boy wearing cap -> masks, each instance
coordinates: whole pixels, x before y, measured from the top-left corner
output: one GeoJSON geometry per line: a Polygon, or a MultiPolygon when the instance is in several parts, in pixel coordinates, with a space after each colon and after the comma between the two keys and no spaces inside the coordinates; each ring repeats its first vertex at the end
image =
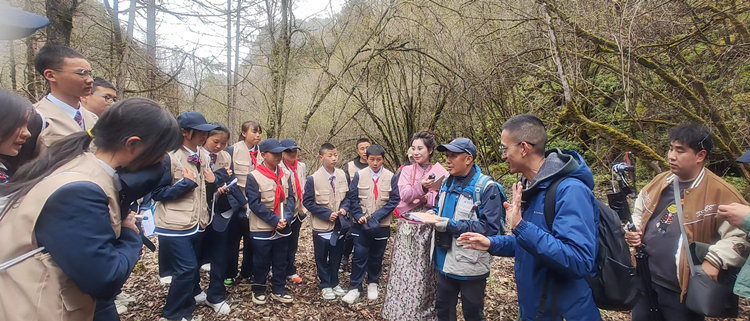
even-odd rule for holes
{"type": "Polygon", "coordinates": [[[467,249],[458,244],[457,239],[462,233],[473,232],[488,236],[504,233],[505,210],[502,203],[507,199],[501,186],[493,181],[489,176],[483,174],[474,161],[476,157],[476,148],[472,141],[466,138],[457,138],[449,143],[438,146],[437,150],[446,154],[446,168],[450,175],[445,181],[440,189],[435,208],[430,211],[432,215],[427,217],[426,223],[434,224],[436,229],[435,261],[438,274],[436,305],[438,320],[455,320],[457,299],[460,293],[463,313],[465,320],[484,320],[483,308],[486,283],[492,259],[489,253],[472,249],[467,249]]]}
{"type": "Polygon", "coordinates": [[[285,289],[287,269],[289,237],[292,228],[288,225],[294,215],[295,207],[295,185],[289,174],[282,169],[279,165],[282,160],[282,152],[287,150],[279,141],[273,138],[269,138],[259,143],[259,150],[264,163],[258,165],[247,177],[245,191],[248,202],[248,211],[250,235],[253,240],[253,270],[252,301],[257,304],[264,304],[266,300],[266,281],[271,267],[274,273],[271,279],[272,289],[271,297],[275,300],[284,303],[291,303],[294,297],[285,289]]]}
{"type": "Polygon", "coordinates": [[[318,277],[320,281],[319,287],[322,291],[323,300],[332,300],[339,296],[343,296],[347,293],[339,286],[338,271],[341,262],[343,243],[341,231],[347,229],[350,223],[345,217],[350,208],[347,196],[349,189],[344,171],[335,167],[338,159],[338,154],[334,145],[325,142],[319,149],[319,158],[323,165],[307,179],[303,196],[303,205],[313,215],[312,220],[314,253],[318,277]]]}
{"type": "Polygon", "coordinates": [[[294,140],[290,139],[285,139],[280,142],[286,149],[282,154],[282,168],[289,173],[295,183],[295,187],[296,207],[294,213],[294,217],[291,223],[292,234],[290,235],[289,242],[287,269],[287,279],[295,283],[301,283],[302,279],[298,274],[295,264],[295,259],[298,248],[299,234],[302,223],[306,217],[304,206],[302,204],[304,185],[307,171],[306,164],[298,160],[298,152],[299,148],[294,140]]]}
{"type": "MultiPolygon", "coordinates": [[[[157,201],[154,214],[155,230],[159,240],[159,261],[161,266],[172,274],[172,279],[161,319],[170,320],[191,319],[196,303],[205,303],[213,308],[217,313],[228,314],[230,309],[223,298],[218,302],[207,302],[205,292],[201,292],[199,274],[200,245],[203,232],[209,222],[206,195],[215,192],[215,177],[209,166],[210,162],[209,154],[199,148],[205,141],[209,131],[215,129],[215,125],[209,124],[199,112],[190,111],[180,114],[177,119],[182,130],[183,144],[181,148],[166,155],[163,163],[164,173],[158,186],[152,193],[152,198],[157,201]]],[[[210,283],[209,287],[217,285],[210,283]]]]}
{"type": "Polygon", "coordinates": [[[366,151],[366,158],[369,166],[356,172],[351,180],[349,198],[351,212],[350,214],[354,221],[352,232],[354,239],[354,253],[348,293],[341,300],[351,305],[359,298],[365,274],[367,271],[367,296],[369,300],[376,300],[378,296],[378,285],[382,268],[382,262],[390,230],[394,210],[400,201],[397,176],[387,169],[383,168],[385,149],[379,145],[370,145],[366,151]]]}

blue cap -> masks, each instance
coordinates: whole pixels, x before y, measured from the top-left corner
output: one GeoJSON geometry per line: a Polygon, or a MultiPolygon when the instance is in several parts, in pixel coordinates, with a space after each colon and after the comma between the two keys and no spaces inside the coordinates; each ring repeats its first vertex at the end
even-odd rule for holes
{"type": "Polygon", "coordinates": [[[744,154],[737,159],[737,162],[746,163],[750,163],[750,150],[747,150],[744,154]]]}
{"type": "Polygon", "coordinates": [[[296,142],[292,139],[284,139],[280,141],[280,144],[290,150],[295,149],[300,149],[300,147],[296,145],[296,142]]]}
{"type": "Polygon", "coordinates": [[[269,138],[260,142],[259,146],[258,147],[260,152],[280,153],[288,150],[288,148],[281,145],[281,144],[277,139],[273,138],[269,138]]]}
{"type": "Polygon", "coordinates": [[[4,5],[0,5],[0,40],[9,40],[20,39],[29,36],[37,30],[49,24],[50,22],[48,18],[12,7],[4,5]]]}
{"type": "Polygon", "coordinates": [[[460,137],[453,140],[449,143],[438,146],[437,149],[439,152],[443,152],[450,151],[456,153],[466,153],[472,155],[475,159],[477,151],[475,146],[471,140],[463,137],[460,137]]]}
{"type": "Polygon", "coordinates": [[[194,111],[189,111],[181,114],[177,117],[178,125],[179,123],[180,128],[184,128],[207,132],[216,129],[218,126],[208,123],[204,116],[198,112],[194,111]]]}

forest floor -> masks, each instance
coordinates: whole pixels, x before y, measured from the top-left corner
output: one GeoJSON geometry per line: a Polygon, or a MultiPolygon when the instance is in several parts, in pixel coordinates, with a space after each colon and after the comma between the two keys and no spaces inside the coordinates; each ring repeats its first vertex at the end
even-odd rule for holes
{"type": "MultiPolygon", "coordinates": [[[[351,307],[340,300],[324,301],[321,297],[317,285],[309,219],[303,225],[299,243],[300,247],[297,257],[298,272],[303,278],[303,283],[286,285],[295,298],[292,304],[271,304],[270,298],[264,306],[251,303],[250,284],[243,281],[227,288],[229,302],[233,311],[228,315],[219,316],[211,308],[201,305],[196,309],[194,320],[211,321],[284,320],[324,320],[328,321],[343,320],[384,320],[380,314],[389,274],[391,249],[393,238],[389,239],[384,260],[379,299],[372,302],[363,297],[351,307]]],[[[158,321],[169,288],[159,284],[157,254],[145,250],[138,265],[123,288],[123,292],[131,295],[135,300],[121,316],[123,321],[158,321]]],[[[516,289],[513,273],[513,258],[495,258],[486,291],[485,314],[488,320],[515,320],[518,312],[516,289]]],[[[603,320],[630,320],[629,313],[601,311],[603,320]]],[[[750,320],[750,301],[742,299],[741,304],[740,318],[727,320],[750,320]]],[[[348,283],[349,272],[340,273],[341,284],[344,289],[348,283]]],[[[209,273],[201,272],[203,286],[207,286],[209,273]]],[[[459,315],[459,321],[464,319],[459,315]]]]}

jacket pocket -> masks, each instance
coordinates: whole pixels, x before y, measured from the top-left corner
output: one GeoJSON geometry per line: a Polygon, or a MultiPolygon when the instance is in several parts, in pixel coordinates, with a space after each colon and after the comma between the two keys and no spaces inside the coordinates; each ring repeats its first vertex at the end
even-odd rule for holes
{"type": "Polygon", "coordinates": [[[481,251],[476,250],[472,249],[463,249],[454,238],[454,245],[453,249],[455,254],[456,261],[464,263],[477,263],[480,255],[481,251]]]}
{"type": "Polygon", "coordinates": [[[260,186],[259,189],[261,202],[264,203],[273,202],[275,197],[275,185],[271,184],[267,185],[269,186],[260,186]]]}
{"type": "Polygon", "coordinates": [[[247,175],[250,171],[249,169],[251,165],[251,161],[239,160],[235,160],[234,163],[234,169],[235,175],[239,175],[243,176],[247,175]]]}
{"type": "Polygon", "coordinates": [[[316,191],[315,192],[315,200],[317,204],[323,205],[327,205],[330,203],[331,199],[331,194],[329,193],[323,193],[316,191]]]}

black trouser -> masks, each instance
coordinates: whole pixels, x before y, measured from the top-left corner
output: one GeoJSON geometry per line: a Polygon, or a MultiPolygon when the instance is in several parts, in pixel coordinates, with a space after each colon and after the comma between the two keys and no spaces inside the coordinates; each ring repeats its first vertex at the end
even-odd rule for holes
{"type": "Polygon", "coordinates": [[[461,297],[463,316],[466,321],[482,320],[486,320],[483,311],[486,282],[486,278],[470,280],[459,280],[448,277],[441,273],[438,273],[436,303],[437,320],[442,321],[453,321],[457,320],[457,308],[456,310],[459,292],[461,297]]]}
{"type": "Polygon", "coordinates": [[[203,264],[210,261],[211,267],[209,274],[209,287],[205,290],[207,297],[207,301],[214,304],[222,302],[226,299],[226,289],[223,282],[227,268],[226,259],[227,238],[228,234],[227,231],[221,232],[213,230],[213,225],[209,225],[204,233],[201,249],[201,257],[198,264],[203,264]]]}
{"type": "Polygon", "coordinates": [[[119,315],[117,311],[114,299],[102,300],[96,299],[96,305],[95,312],[93,321],[120,321],[119,315]]]}
{"type": "Polygon", "coordinates": [[[354,229],[352,233],[354,237],[354,251],[352,261],[349,290],[357,289],[361,291],[365,275],[367,272],[367,283],[379,283],[382,270],[382,263],[390,231],[390,227],[379,227],[369,231],[359,228],[354,229]]]}
{"type": "MultiPolygon", "coordinates": [[[[680,302],[680,293],[671,290],[656,284],[652,282],[652,286],[657,295],[657,299],[660,311],[662,316],[665,321],[703,321],[705,317],[689,310],[684,304],[680,302]]],[[[638,302],[633,309],[631,313],[631,320],[636,321],[647,321],[651,320],[650,313],[650,306],[647,297],[642,293],[638,302]]]]}
{"type": "Polygon", "coordinates": [[[190,319],[195,308],[195,303],[194,296],[198,295],[201,291],[199,281],[200,281],[198,260],[200,256],[201,242],[204,233],[196,233],[196,234],[185,236],[176,236],[172,237],[159,235],[159,253],[160,259],[172,272],[172,280],[163,309],[162,316],[168,319],[179,319],[183,318],[190,319]]]}
{"type": "Polygon", "coordinates": [[[227,229],[228,235],[228,243],[226,261],[227,269],[224,278],[233,278],[237,276],[238,270],[239,245],[241,238],[243,241],[243,257],[240,277],[247,279],[252,277],[253,265],[253,249],[251,237],[249,235],[249,222],[245,213],[240,212],[233,215],[227,229]]]}
{"type": "Polygon", "coordinates": [[[287,272],[287,277],[298,273],[297,272],[295,262],[296,254],[298,250],[298,244],[299,240],[300,230],[302,223],[299,218],[300,217],[295,217],[291,224],[291,228],[292,234],[288,237],[289,241],[288,251],[287,272]]]}
{"type": "Polygon", "coordinates": [[[288,237],[272,240],[258,239],[270,237],[272,233],[258,232],[252,232],[250,237],[254,236],[253,243],[253,263],[254,263],[252,291],[258,295],[266,293],[266,280],[271,268],[273,272],[271,283],[272,292],[281,295],[288,293],[285,288],[286,280],[286,274],[288,255],[288,237]]]}
{"type": "Polygon", "coordinates": [[[335,246],[330,244],[330,240],[322,237],[319,232],[313,232],[314,255],[318,277],[320,281],[319,287],[322,289],[327,288],[332,288],[339,285],[338,271],[341,261],[341,253],[343,246],[343,236],[337,241],[335,246]]]}
{"type": "Polygon", "coordinates": [[[349,265],[351,261],[350,259],[352,252],[353,254],[354,242],[354,237],[351,232],[351,229],[347,230],[347,231],[343,240],[344,242],[342,249],[342,260],[341,260],[344,265],[349,265]]]}

